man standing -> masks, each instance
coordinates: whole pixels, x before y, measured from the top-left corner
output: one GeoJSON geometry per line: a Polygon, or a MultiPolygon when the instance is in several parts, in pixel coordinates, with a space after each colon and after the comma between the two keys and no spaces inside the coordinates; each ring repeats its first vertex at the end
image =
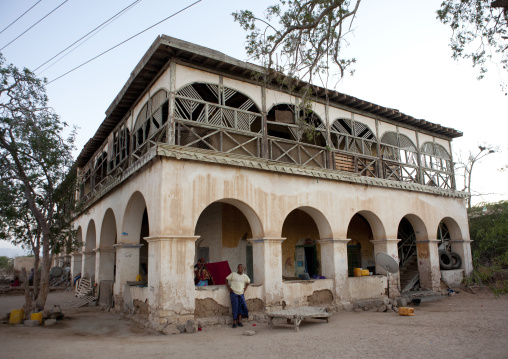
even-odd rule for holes
{"type": "Polygon", "coordinates": [[[241,321],[243,317],[248,317],[248,311],[246,303],[244,296],[244,292],[250,283],[250,279],[244,272],[244,266],[241,264],[239,264],[236,273],[232,272],[231,274],[226,277],[227,282],[226,283],[227,287],[230,292],[231,303],[232,307],[233,319],[233,328],[237,328],[237,326],[244,327],[241,321]]]}

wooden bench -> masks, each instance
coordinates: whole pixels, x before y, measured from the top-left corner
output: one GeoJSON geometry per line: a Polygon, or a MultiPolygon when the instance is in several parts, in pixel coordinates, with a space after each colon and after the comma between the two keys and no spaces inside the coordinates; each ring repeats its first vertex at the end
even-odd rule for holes
{"type": "Polygon", "coordinates": [[[314,307],[306,306],[297,308],[289,309],[267,313],[268,318],[268,322],[270,329],[273,329],[273,319],[278,318],[285,318],[289,324],[293,321],[295,331],[298,332],[300,323],[305,319],[320,319],[325,320],[328,324],[331,314],[326,311],[326,308],[320,307],[314,307]]]}

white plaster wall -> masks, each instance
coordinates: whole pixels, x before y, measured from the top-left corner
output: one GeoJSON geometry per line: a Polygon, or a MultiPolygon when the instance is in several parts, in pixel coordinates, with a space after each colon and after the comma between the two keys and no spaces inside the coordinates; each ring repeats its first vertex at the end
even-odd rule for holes
{"type": "Polygon", "coordinates": [[[289,281],[283,282],[283,297],[286,304],[287,308],[296,308],[296,307],[308,305],[308,301],[307,297],[312,295],[316,291],[325,290],[329,290],[333,293],[333,279],[321,279],[319,280],[297,281],[289,281]]]}
{"type": "Polygon", "coordinates": [[[336,120],[340,118],[352,119],[352,113],[348,111],[340,109],[330,106],[329,109],[329,113],[330,125],[336,120]]]}
{"type": "MultiPolygon", "coordinates": [[[[214,286],[196,287],[195,292],[195,299],[205,299],[209,298],[212,299],[219,304],[225,307],[231,307],[231,301],[229,291],[225,285],[218,286],[214,286]]],[[[250,285],[247,289],[244,294],[246,300],[259,298],[258,299],[264,298],[263,297],[262,285],[250,285]]]]}
{"type": "Polygon", "coordinates": [[[416,134],[414,130],[412,130],[399,126],[399,133],[402,134],[406,135],[412,141],[415,146],[416,147],[417,147],[416,134]]]}
{"type": "Polygon", "coordinates": [[[354,119],[356,122],[360,122],[364,124],[369,127],[373,134],[376,135],[376,123],[375,119],[366,116],[355,114],[354,115],[354,119]]]}
{"type": "Polygon", "coordinates": [[[436,137],[435,139],[435,143],[440,145],[444,147],[448,152],[451,156],[451,149],[450,145],[451,141],[449,141],[439,138],[436,137]]]}
{"type": "Polygon", "coordinates": [[[385,292],[387,287],[387,277],[380,275],[376,275],[372,276],[350,277],[348,279],[350,300],[353,301],[369,299],[381,298],[385,296],[385,292]]]}
{"type": "Polygon", "coordinates": [[[320,103],[313,103],[312,109],[316,115],[320,118],[322,122],[325,127],[327,126],[326,111],[326,106],[320,103]]]}
{"type": "Polygon", "coordinates": [[[150,97],[154,95],[158,90],[163,89],[164,89],[169,92],[170,86],[170,68],[168,67],[163,73],[155,82],[151,87],[149,91],[149,95],[150,97]]]}
{"type": "Polygon", "coordinates": [[[378,131],[379,129],[378,136],[379,140],[381,140],[385,132],[395,132],[397,131],[397,127],[394,125],[382,121],[378,121],[379,126],[378,131]]]}
{"type": "MultiPolygon", "coordinates": [[[[422,145],[427,142],[434,142],[434,138],[432,136],[422,133],[418,133],[418,135],[420,147],[420,149],[422,145]]],[[[447,148],[449,147],[444,147],[447,148]]]]}
{"type": "Polygon", "coordinates": [[[201,236],[196,241],[196,246],[195,263],[197,263],[197,247],[209,247],[209,261],[210,263],[222,261],[222,207],[220,203],[215,204],[212,204],[204,210],[200,216],[196,227],[195,234],[201,236]]]}
{"type": "Polygon", "coordinates": [[[176,91],[185,86],[195,82],[198,82],[214,84],[219,84],[219,76],[211,73],[189,67],[177,64],[176,67],[176,72],[175,87],[176,91]]]}
{"type": "Polygon", "coordinates": [[[238,91],[249,97],[256,105],[261,113],[262,107],[262,92],[260,86],[245,82],[233,79],[227,77],[223,77],[223,85],[238,91]]]}
{"type": "MultiPolygon", "coordinates": [[[[133,109],[132,112],[133,119],[132,123],[132,127],[133,129],[136,124],[136,121],[138,116],[141,109],[149,99],[150,97],[148,92],[144,94],[136,105],[133,109]]],[[[132,136],[132,131],[131,134],[132,136]]]]}
{"type": "Polygon", "coordinates": [[[296,99],[295,97],[285,93],[276,91],[267,88],[266,93],[266,111],[269,112],[272,107],[277,104],[282,104],[282,103],[295,105],[296,103],[296,99]]]}
{"type": "MultiPolygon", "coordinates": [[[[428,233],[436,233],[439,221],[444,217],[451,217],[456,221],[463,232],[467,232],[467,217],[463,201],[460,199],[396,189],[371,186],[279,173],[193,161],[181,161],[163,158],[164,166],[162,175],[165,179],[164,192],[159,195],[162,201],[161,222],[161,232],[180,234],[193,234],[198,217],[207,205],[215,201],[230,200],[238,207],[244,205],[246,210],[241,209],[250,221],[253,236],[280,237],[284,220],[291,211],[300,207],[310,207],[316,210],[310,215],[316,220],[321,238],[346,238],[347,228],[350,218],[359,211],[369,211],[382,225],[372,227],[374,238],[396,238],[398,225],[401,219],[408,214],[416,214],[427,226],[428,233]],[[254,223],[256,219],[262,224],[262,229],[257,229],[254,223]],[[248,213],[249,207],[252,214],[248,213]]],[[[427,234],[421,233],[422,238],[427,234]]]]}

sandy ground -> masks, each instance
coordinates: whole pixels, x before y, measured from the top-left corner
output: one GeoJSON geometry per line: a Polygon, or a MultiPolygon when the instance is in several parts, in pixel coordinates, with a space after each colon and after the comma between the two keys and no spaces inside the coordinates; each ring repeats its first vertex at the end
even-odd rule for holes
{"type": "MultiPolygon", "coordinates": [[[[341,312],[333,316],[328,324],[321,321],[303,322],[299,333],[294,332],[292,328],[283,324],[272,330],[264,323],[249,322],[242,328],[233,329],[229,326],[213,326],[195,334],[164,335],[153,333],[115,314],[99,311],[95,308],[64,310],[67,318],[53,326],[31,328],[0,325],[0,358],[108,358],[223,358],[227,357],[262,358],[412,358],[508,358],[508,297],[496,298],[486,290],[474,295],[463,291],[455,296],[432,302],[423,302],[419,307],[415,307],[415,317],[403,317],[395,313],[363,312],[341,312]],[[256,330],[256,336],[242,336],[244,330],[256,330]]],[[[3,296],[0,300],[0,314],[22,306],[23,297],[3,296]]],[[[72,294],[68,292],[50,293],[47,308],[53,304],[61,304],[70,299],[72,294]]]]}

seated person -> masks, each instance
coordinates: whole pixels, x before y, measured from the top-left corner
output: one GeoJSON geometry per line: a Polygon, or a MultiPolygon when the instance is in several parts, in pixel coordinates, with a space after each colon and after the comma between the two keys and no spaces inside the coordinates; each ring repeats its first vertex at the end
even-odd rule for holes
{"type": "Polygon", "coordinates": [[[199,259],[194,271],[195,277],[194,281],[196,286],[204,286],[213,285],[214,283],[213,279],[210,273],[206,267],[205,265],[206,263],[204,258],[200,258],[202,259],[199,259]]]}

